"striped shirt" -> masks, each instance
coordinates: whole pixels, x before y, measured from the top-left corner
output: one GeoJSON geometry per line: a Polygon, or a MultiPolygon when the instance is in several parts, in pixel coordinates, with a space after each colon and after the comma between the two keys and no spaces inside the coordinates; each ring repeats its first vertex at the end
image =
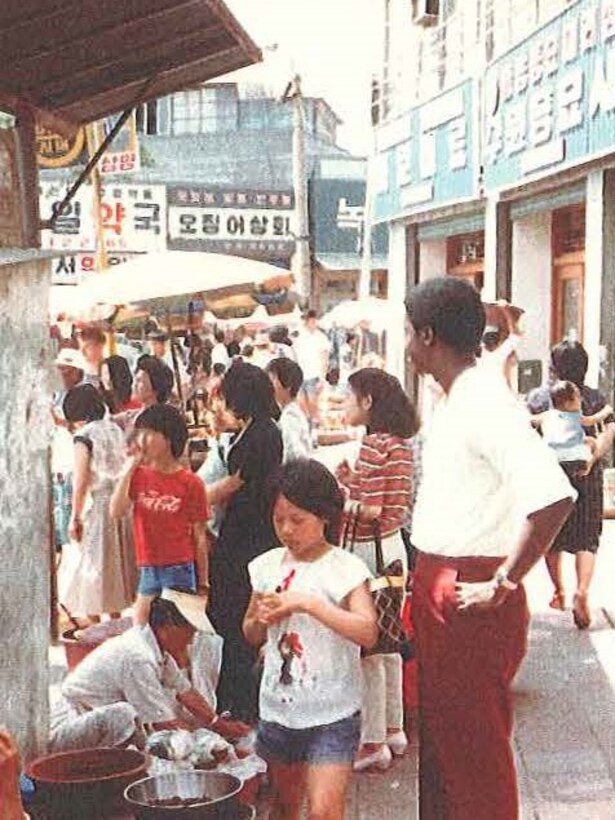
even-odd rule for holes
{"type": "MultiPolygon", "coordinates": [[[[363,505],[381,507],[382,511],[379,519],[382,538],[390,536],[399,530],[407,521],[414,475],[411,440],[393,436],[383,433],[374,433],[364,436],[358,458],[349,483],[349,491],[350,499],[363,505]]],[[[358,522],[355,537],[357,541],[373,541],[372,523],[358,522]]]]}

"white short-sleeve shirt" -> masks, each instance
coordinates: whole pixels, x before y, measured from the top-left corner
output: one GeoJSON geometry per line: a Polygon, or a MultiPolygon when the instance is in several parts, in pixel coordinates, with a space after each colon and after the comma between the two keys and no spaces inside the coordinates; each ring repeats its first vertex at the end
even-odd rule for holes
{"type": "MultiPolygon", "coordinates": [[[[306,614],[293,614],[282,622],[269,627],[264,652],[264,668],[260,693],[260,713],[263,720],[296,729],[328,724],[349,717],[361,709],[361,672],[359,647],[306,614]]],[[[334,605],[343,606],[347,595],[371,577],[366,565],[357,557],[338,548],[333,548],[315,562],[297,562],[285,548],[269,550],[250,563],[249,570],[252,587],[255,592],[266,593],[284,589],[314,595],[334,605]]]]}
{"type": "Polygon", "coordinates": [[[132,627],[121,635],[107,640],[83,660],[67,677],[62,686],[62,695],[79,712],[124,701],[132,705],[143,723],[152,723],[168,721],[177,717],[177,695],[191,688],[190,682],[170,655],[161,651],[154,634],[149,625],[132,627]]]}
{"type": "Polygon", "coordinates": [[[565,498],[576,499],[576,494],[550,449],[532,428],[526,411],[518,402],[503,380],[494,375],[488,368],[471,367],[461,373],[455,380],[449,393],[438,402],[424,440],[423,455],[423,475],[413,515],[413,544],[423,552],[451,557],[471,556],[506,557],[515,547],[522,527],[528,515],[565,498]]]}

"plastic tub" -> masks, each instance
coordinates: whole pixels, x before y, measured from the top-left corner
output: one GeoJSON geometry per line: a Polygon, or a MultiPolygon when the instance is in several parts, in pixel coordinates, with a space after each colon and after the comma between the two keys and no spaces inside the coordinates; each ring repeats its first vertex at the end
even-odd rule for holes
{"type": "Polygon", "coordinates": [[[63,820],[82,820],[102,817],[111,810],[124,806],[123,793],[127,786],[143,777],[147,772],[148,760],[147,755],[135,750],[102,747],[49,755],[32,761],[26,768],[26,773],[36,784],[36,802],[43,805],[51,817],[63,820]]]}

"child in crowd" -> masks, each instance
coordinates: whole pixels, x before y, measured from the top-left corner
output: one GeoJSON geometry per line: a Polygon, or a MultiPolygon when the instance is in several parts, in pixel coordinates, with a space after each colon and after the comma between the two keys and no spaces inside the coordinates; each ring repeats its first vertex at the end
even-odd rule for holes
{"type": "Polygon", "coordinates": [[[303,798],[307,796],[310,817],[343,818],[347,786],[360,735],[361,685],[360,647],[372,647],[377,639],[376,615],[366,584],[370,574],[362,560],[330,544],[343,508],[343,495],[330,471],[313,460],[299,460],[283,465],[277,478],[273,518],[275,532],[283,547],[266,552],[251,562],[249,572],[253,591],[243,628],[247,640],[255,646],[264,645],[264,669],[260,693],[260,720],[257,743],[257,751],[268,763],[272,789],[272,818],[299,819],[303,798]]]}
{"type": "Polygon", "coordinates": [[[291,359],[286,357],[279,357],[268,363],[266,370],[273,385],[275,399],[281,410],[279,425],[281,430],[283,443],[283,459],[284,463],[297,458],[307,458],[311,455],[312,447],[309,423],[305,414],[297,402],[297,397],[303,382],[303,372],[299,365],[291,359]]]}
{"type": "Polygon", "coordinates": [[[549,388],[552,408],[543,414],[540,419],[543,438],[555,452],[559,461],[569,477],[573,478],[587,469],[588,464],[596,445],[596,439],[585,435],[581,407],[581,392],[575,384],[569,381],[557,381],[549,388]]]}
{"type": "Polygon", "coordinates": [[[135,427],[141,439],[133,445],[133,454],[128,458],[111,500],[111,515],[121,519],[132,507],[139,580],[134,616],[135,624],[147,624],[151,600],[166,587],[205,594],[208,589],[208,565],[206,531],[208,512],[203,483],[179,462],[186,446],[188,431],[182,415],[172,406],[159,404],[148,408],[138,416],[135,427]]]}

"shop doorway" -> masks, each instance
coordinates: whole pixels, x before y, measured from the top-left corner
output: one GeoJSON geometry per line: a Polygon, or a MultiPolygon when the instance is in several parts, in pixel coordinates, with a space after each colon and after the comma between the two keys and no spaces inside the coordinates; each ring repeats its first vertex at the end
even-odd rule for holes
{"type": "Polygon", "coordinates": [[[453,236],[447,239],[447,274],[466,279],[480,292],[484,283],[484,231],[453,236]]]}
{"type": "Polygon", "coordinates": [[[565,338],[583,342],[584,293],[585,281],[585,205],[577,205],[553,211],[552,245],[553,249],[553,265],[551,343],[555,345],[565,338]]]}

